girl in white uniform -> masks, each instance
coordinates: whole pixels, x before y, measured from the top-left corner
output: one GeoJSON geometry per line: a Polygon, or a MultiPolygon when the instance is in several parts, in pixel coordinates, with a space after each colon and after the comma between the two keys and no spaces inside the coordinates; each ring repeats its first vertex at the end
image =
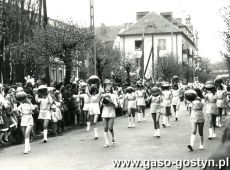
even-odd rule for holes
{"type": "Polygon", "coordinates": [[[104,147],[109,147],[109,135],[108,131],[109,131],[112,137],[112,144],[115,144],[115,137],[113,128],[114,122],[115,116],[116,118],[115,110],[118,106],[117,99],[116,95],[113,93],[112,86],[106,86],[105,89],[105,94],[103,94],[102,102],[103,104],[102,116],[104,124],[104,133],[105,143],[104,147]]]}
{"type": "MultiPolygon", "coordinates": [[[[21,124],[22,130],[24,137],[25,141],[25,145],[24,154],[27,154],[31,149],[29,141],[31,140],[29,139],[34,123],[33,116],[32,118],[33,110],[35,110],[35,107],[27,98],[20,102],[20,104],[17,109],[19,112],[21,116],[21,124]]],[[[21,95],[27,96],[28,95],[24,92],[17,92],[22,94],[21,95]]]]}
{"type": "Polygon", "coordinates": [[[170,126],[169,122],[169,118],[171,115],[171,107],[173,95],[171,89],[170,91],[170,87],[169,83],[164,83],[166,84],[163,84],[162,88],[163,100],[164,110],[163,123],[162,125],[163,127],[168,126],[166,127],[170,126]]]}
{"type": "Polygon", "coordinates": [[[89,86],[87,86],[86,90],[86,94],[87,94],[89,99],[88,106],[89,110],[89,114],[92,119],[93,116],[93,121],[95,125],[94,130],[94,139],[97,140],[98,138],[98,127],[97,129],[96,124],[98,120],[98,118],[100,114],[100,106],[99,104],[103,90],[101,86],[99,87],[99,91],[97,94],[97,88],[95,86],[91,87],[91,94],[89,91],[89,86]]]}
{"type": "MultiPolygon", "coordinates": [[[[40,96],[38,96],[38,93],[35,97],[36,102],[39,104],[40,110],[39,114],[38,119],[40,119],[44,120],[43,125],[43,142],[46,143],[47,141],[47,136],[48,132],[47,128],[50,120],[51,120],[51,106],[53,103],[52,96],[51,98],[50,94],[44,94],[40,96]]],[[[42,85],[38,88],[39,91],[39,88],[42,89],[48,88],[46,86],[42,85]]]]}
{"type": "Polygon", "coordinates": [[[136,91],[137,102],[138,118],[138,122],[142,121],[141,120],[141,114],[143,114],[143,120],[145,120],[145,105],[146,107],[145,98],[145,93],[146,95],[144,88],[143,90],[143,85],[138,84],[137,86],[138,88],[136,91]]]}
{"type": "Polygon", "coordinates": [[[195,98],[191,101],[192,103],[191,114],[192,132],[190,139],[190,145],[189,143],[188,148],[191,150],[189,151],[193,151],[193,148],[196,135],[197,127],[200,137],[200,144],[199,149],[203,149],[204,148],[203,145],[204,138],[203,135],[204,121],[205,121],[203,110],[204,105],[201,101],[203,97],[202,93],[200,89],[196,88],[195,90],[189,90],[189,92],[194,94],[195,98]]]}
{"type": "Polygon", "coordinates": [[[162,108],[163,100],[161,90],[157,87],[153,87],[151,90],[151,95],[148,99],[150,102],[150,112],[152,116],[154,124],[154,128],[155,128],[154,132],[154,136],[158,137],[159,139],[160,137],[160,116],[162,112],[162,108]]]}
{"type": "Polygon", "coordinates": [[[206,103],[205,102],[206,108],[206,113],[208,117],[209,123],[209,135],[208,139],[211,140],[211,139],[216,137],[215,129],[216,125],[217,109],[216,100],[217,102],[217,96],[215,94],[215,90],[214,88],[212,89],[207,89],[207,93],[204,94],[204,98],[206,103]]]}
{"type": "Polygon", "coordinates": [[[180,90],[178,86],[179,85],[174,85],[172,91],[172,96],[173,96],[172,100],[172,104],[175,115],[175,120],[178,121],[178,116],[179,112],[180,102],[179,94],[180,90]]]}
{"type": "Polygon", "coordinates": [[[87,126],[86,130],[89,131],[90,129],[89,114],[88,116],[89,107],[89,103],[88,105],[89,101],[89,98],[87,94],[86,93],[86,88],[87,84],[86,83],[82,83],[80,89],[81,90],[79,96],[80,94],[80,98],[83,104],[82,113],[83,111],[84,119],[84,123],[85,121],[87,126]]]}
{"type": "Polygon", "coordinates": [[[132,87],[128,87],[126,90],[125,101],[124,103],[127,103],[127,107],[128,123],[128,128],[135,127],[135,115],[137,107],[136,105],[136,101],[137,97],[136,96],[135,91],[132,87]]]}

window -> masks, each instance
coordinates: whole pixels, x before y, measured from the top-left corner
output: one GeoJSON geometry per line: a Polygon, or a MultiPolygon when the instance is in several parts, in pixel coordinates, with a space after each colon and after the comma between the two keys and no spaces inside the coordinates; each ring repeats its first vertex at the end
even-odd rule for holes
{"type": "Polygon", "coordinates": [[[56,70],[54,69],[52,69],[52,80],[55,81],[56,81],[56,70]]]}
{"type": "Polygon", "coordinates": [[[135,43],[135,50],[141,50],[142,45],[142,41],[140,40],[136,40],[135,43]]]}
{"type": "Polygon", "coordinates": [[[63,72],[60,68],[59,73],[59,81],[62,82],[63,80],[63,72]]]}
{"type": "Polygon", "coordinates": [[[158,39],[158,46],[160,50],[166,50],[166,39],[158,39]]]}
{"type": "Polygon", "coordinates": [[[136,67],[141,67],[141,58],[137,58],[135,59],[136,63],[136,67]]]}

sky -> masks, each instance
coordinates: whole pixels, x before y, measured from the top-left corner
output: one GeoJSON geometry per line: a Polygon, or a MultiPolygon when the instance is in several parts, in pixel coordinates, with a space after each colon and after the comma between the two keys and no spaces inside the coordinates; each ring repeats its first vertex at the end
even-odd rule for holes
{"type": "MultiPolygon", "coordinates": [[[[108,26],[112,26],[121,25],[128,22],[136,22],[136,12],[145,11],[154,11],[158,13],[163,12],[173,12],[173,17],[184,18],[188,15],[192,16],[191,17],[191,22],[194,27],[198,32],[199,36],[199,55],[202,57],[207,57],[214,63],[222,60],[221,51],[224,51],[223,41],[222,39],[221,32],[225,30],[225,25],[221,16],[220,12],[222,8],[228,4],[230,4],[230,0],[94,0],[94,5],[95,25],[99,26],[103,23],[108,26]]],[[[88,26],[90,21],[89,13],[89,0],[47,0],[47,6],[48,16],[54,19],[68,20],[72,20],[78,23],[79,25],[88,26]]]]}

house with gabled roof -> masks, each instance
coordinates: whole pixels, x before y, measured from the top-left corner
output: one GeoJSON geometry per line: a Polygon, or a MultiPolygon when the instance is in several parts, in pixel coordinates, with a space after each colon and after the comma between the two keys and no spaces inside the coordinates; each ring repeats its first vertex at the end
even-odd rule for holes
{"type": "MultiPolygon", "coordinates": [[[[141,56],[143,55],[144,61],[143,65],[145,69],[144,70],[151,70],[149,74],[151,75],[152,71],[152,64],[156,65],[158,58],[165,55],[169,54],[173,54],[175,56],[178,63],[181,63],[182,69],[182,74],[185,67],[195,68],[196,62],[196,53],[197,49],[193,32],[193,28],[190,22],[190,17],[186,19],[186,24],[182,24],[181,19],[174,19],[172,12],[166,12],[158,14],[154,12],[137,12],[137,21],[130,27],[119,34],[119,46],[122,51],[126,54],[132,54],[136,61],[137,68],[141,69],[141,56]],[[149,56],[152,51],[152,57],[149,56]]],[[[148,71],[147,71],[145,75],[148,74],[148,71]]]]}

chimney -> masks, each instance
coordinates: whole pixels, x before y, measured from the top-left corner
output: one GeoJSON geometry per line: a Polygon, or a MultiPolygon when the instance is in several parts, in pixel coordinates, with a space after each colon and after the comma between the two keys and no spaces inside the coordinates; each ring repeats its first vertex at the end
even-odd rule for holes
{"type": "Polygon", "coordinates": [[[159,14],[170,22],[172,22],[173,17],[173,13],[171,12],[163,12],[159,14]]]}
{"type": "Polygon", "coordinates": [[[186,25],[191,25],[191,18],[189,14],[185,19],[186,21],[186,25]]]}
{"type": "Polygon", "coordinates": [[[149,11],[145,11],[141,12],[136,12],[136,19],[137,21],[149,13],[149,11]]]}

